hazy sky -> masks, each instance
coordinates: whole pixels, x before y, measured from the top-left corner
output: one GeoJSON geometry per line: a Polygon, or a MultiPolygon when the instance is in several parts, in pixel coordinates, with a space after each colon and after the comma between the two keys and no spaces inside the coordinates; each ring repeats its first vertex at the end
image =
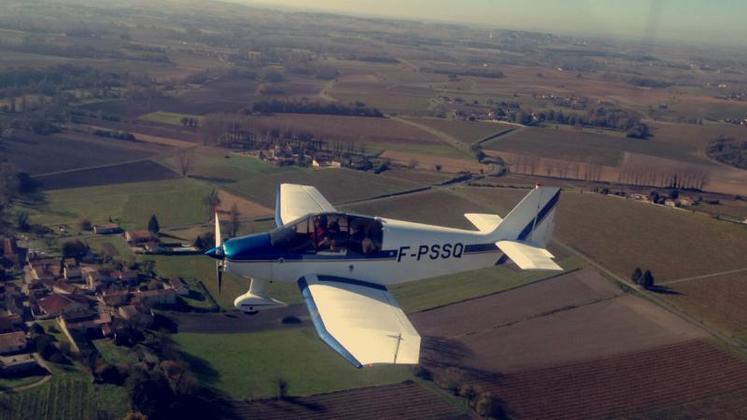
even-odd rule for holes
{"type": "Polygon", "coordinates": [[[718,42],[723,39],[732,44],[747,44],[747,0],[231,0],[239,2],[284,6],[359,14],[489,24],[497,27],[567,33],[589,33],[643,37],[648,34],[647,38],[679,39],[693,41],[718,42]]]}

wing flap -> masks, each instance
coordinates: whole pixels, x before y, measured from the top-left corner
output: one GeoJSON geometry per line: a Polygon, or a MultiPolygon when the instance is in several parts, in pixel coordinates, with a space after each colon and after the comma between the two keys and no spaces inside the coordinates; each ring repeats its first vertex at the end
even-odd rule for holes
{"type": "Polygon", "coordinates": [[[421,338],[393,297],[384,286],[351,279],[327,276],[308,275],[299,280],[299,286],[304,299],[320,338],[341,355],[357,367],[374,364],[418,364],[421,338]]]}
{"type": "Polygon", "coordinates": [[[551,270],[560,271],[564,270],[553,260],[554,257],[547,249],[532,245],[528,243],[519,241],[502,240],[495,243],[515,264],[524,270],[551,270]]]}
{"type": "Polygon", "coordinates": [[[337,211],[329,202],[315,187],[311,186],[292,184],[280,184],[276,198],[275,220],[278,225],[285,224],[308,214],[312,214],[337,211]]]}

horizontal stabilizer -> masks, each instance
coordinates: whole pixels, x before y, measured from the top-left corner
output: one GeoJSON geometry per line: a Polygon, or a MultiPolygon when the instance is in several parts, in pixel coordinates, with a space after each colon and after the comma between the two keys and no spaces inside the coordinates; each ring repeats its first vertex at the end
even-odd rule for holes
{"type": "Polygon", "coordinates": [[[464,215],[479,231],[484,232],[491,232],[496,229],[501,222],[502,222],[502,218],[499,216],[494,214],[468,213],[464,215]]]}
{"type": "Polygon", "coordinates": [[[563,269],[553,260],[554,256],[546,249],[525,242],[517,241],[504,240],[496,242],[496,244],[506,256],[519,266],[522,270],[551,270],[562,271],[563,269]]]}

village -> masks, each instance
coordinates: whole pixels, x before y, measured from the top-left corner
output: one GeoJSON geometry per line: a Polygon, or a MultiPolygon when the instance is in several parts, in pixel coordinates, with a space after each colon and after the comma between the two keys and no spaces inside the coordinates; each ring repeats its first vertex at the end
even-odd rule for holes
{"type": "MultiPolygon", "coordinates": [[[[132,263],[128,266],[118,261],[92,253],[90,249],[80,246],[81,241],[69,240],[62,245],[62,255],[52,255],[23,246],[21,241],[13,237],[3,238],[0,256],[0,310],[0,378],[22,378],[28,376],[47,376],[53,374],[46,361],[64,364],[75,358],[90,367],[95,378],[96,361],[102,358],[91,340],[109,340],[113,345],[130,347],[142,339],[146,330],[153,327],[157,317],[153,310],[157,308],[172,308],[178,304],[178,297],[190,294],[186,284],[178,278],[163,279],[156,276],[147,264],[132,263]]],[[[133,252],[170,254],[193,253],[200,250],[190,245],[162,243],[156,234],[147,230],[122,231],[116,223],[92,226],[92,235],[122,235],[133,252]]]]}

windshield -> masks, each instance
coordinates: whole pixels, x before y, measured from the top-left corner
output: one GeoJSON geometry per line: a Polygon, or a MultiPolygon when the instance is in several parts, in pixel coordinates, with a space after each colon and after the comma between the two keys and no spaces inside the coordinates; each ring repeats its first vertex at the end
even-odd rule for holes
{"type": "Polygon", "coordinates": [[[306,216],[270,232],[271,244],[289,252],[302,253],[328,253],[341,254],[354,253],[368,255],[381,250],[383,231],[381,222],[373,218],[337,213],[322,214],[306,216]]]}

